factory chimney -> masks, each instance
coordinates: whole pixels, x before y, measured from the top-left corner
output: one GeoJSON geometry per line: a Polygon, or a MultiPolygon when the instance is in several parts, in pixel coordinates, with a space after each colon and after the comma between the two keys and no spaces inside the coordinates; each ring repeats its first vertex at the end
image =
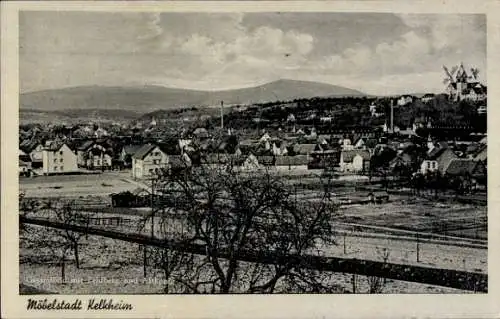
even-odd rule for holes
{"type": "Polygon", "coordinates": [[[393,133],[394,133],[394,101],[395,100],[391,99],[391,109],[390,126],[390,132],[393,133]]]}

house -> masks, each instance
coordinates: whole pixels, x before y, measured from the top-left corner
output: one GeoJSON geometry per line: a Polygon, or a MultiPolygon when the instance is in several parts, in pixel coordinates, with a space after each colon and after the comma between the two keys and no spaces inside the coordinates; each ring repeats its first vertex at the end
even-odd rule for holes
{"type": "Polygon", "coordinates": [[[278,171],[304,171],[308,169],[309,160],[307,155],[297,155],[295,156],[276,156],[275,161],[275,166],[278,171]]]}
{"type": "Polygon", "coordinates": [[[70,149],[66,143],[56,142],[52,142],[43,148],[42,155],[42,173],[45,175],[70,173],[78,171],[77,160],[77,155],[70,149]]]}
{"type": "Polygon", "coordinates": [[[371,157],[369,152],[365,150],[342,150],[340,156],[340,161],[339,165],[342,172],[359,172],[368,171],[371,157]]]}
{"type": "Polygon", "coordinates": [[[349,150],[353,150],[354,148],[354,147],[350,138],[343,138],[340,144],[341,144],[342,151],[343,150],[347,151],[349,150]]]}
{"type": "Polygon", "coordinates": [[[356,141],[355,139],[354,145],[354,148],[357,149],[363,149],[367,148],[365,146],[366,142],[365,144],[365,139],[362,137],[358,137],[356,141]]]}
{"type": "Polygon", "coordinates": [[[478,107],[477,112],[479,114],[487,114],[487,107],[486,105],[482,105],[478,107]]]}
{"type": "Polygon", "coordinates": [[[31,159],[29,155],[25,154],[20,154],[19,157],[19,175],[22,176],[29,176],[31,175],[32,167],[31,159]]]}
{"type": "Polygon", "coordinates": [[[450,148],[446,147],[434,147],[431,151],[427,153],[427,157],[422,161],[420,171],[424,175],[430,172],[438,171],[443,174],[445,173],[448,166],[452,160],[458,158],[458,157],[450,148]]]}
{"type": "Polygon", "coordinates": [[[318,135],[317,142],[318,144],[322,146],[324,145],[328,145],[330,140],[330,136],[329,135],[321,134],[323,135],[318,135]]]}
{"type": "Polygon", "coordinates": [[[37,168],[41,168],[43,165],[43,160],[42,156],[43,148],[43,144],[37,141],[31,140],[26,140],[21,143],[19,148],[25,153],[30,155],[31,160],[33,169],[37,168]]]}
{"type": "Polygon", "coordinates": [[[244,171],[255,171],[261,168],[258,160],[257,157],[252,154],[249,154],[244,160],[242,164],[241,162],[241,166],[240,169],[244,171]]]}
{"type": "Polygon", "coordinates": [[[421,101],[424,103],[428,103],[434,100],[435,96],[435,95],[431,93],[426,93],[428,94],[424,94],[421,98],[421,101]]]}
{"type": "Polygon", "coordinates": [[[181,153],[188,152],[190,152],[194,150],[194,147],[191,145],[192,141],[191,139],[179,139],[178,144],[179,142],[179,148],[181,151],[181,153]]]}
{"type": "Polygon", "coordinates": [[[272,145],[272,154],[276,156],[280,156],[287,155],[288,151],[287,144],[286,142],[277,140],[278,141],[273,142],[272,145]]]}
{"type": "Polygon", "coordinates": [[[87,140],[77,147],[77,164],[79,167],[83,167],[86,165],[87,161],[86,155],[89,150],[95,143],[93,140],[87,140]]]}
{"type": "Polygon", "coordinates": [[[259,140],[261,142],[265,142],[270,140],[271,138],[271,137],[266,131],[266,134],[265,132],[259,140]]]}
{"type": "Polygon", "coordinates": [[[162,168],[166,168],[168,163],[168,155],[158,145],[152,144],[146,144],[141,147],[132,157],[132,178],[148,178],[152,177],[155,172],[162,168]]]}
{"type": "Polygon", "coordinates": [[[111,149],[107,148],[104,143],[97,143],[91,140],[88,140],[78,147],[77,148],[77,163],[78,167],[83,167],[89,169],[111,169],[113,156],[111,149]]]}
{"type": "Polygon", "coordinates": [[[142,146],[143,145],[139,145],[129,144],[131,145],[127,145],[123,146],[119,155],[119,160],[124,168],[131,168],[132,166],[132,157],[142,146]]]}
{"type": "Polygon", "coordinates": [[[455,159],[451,161],[446,170],[445,173],[450,176],[467,176],[471,177],[484,178],[486,175],[486,169],[483,163],[479,161],[475,161],[470,159],[455,159]]]}
{"type": "Polygon", "coordinates": [[[403,151],[403,152],[399,154],[389,162],[389,168],[394,172],[408,171],[411,170],[413,163],[413,157],[409,154],[403,151]]]}
{"type": "Polygon", "coordinates": [[[106,130],[102,128],[98,128],[98,129],[94,131],[94,137],[99,138],[105,137],[109,135],[109,134],[106,130]]]}
{"type": "Polygon", "coordinates": [[[409,95],[402,95],[397,101],[397,105],[400,106],[404,106],[413,102],[413,97],[409,95]]]}

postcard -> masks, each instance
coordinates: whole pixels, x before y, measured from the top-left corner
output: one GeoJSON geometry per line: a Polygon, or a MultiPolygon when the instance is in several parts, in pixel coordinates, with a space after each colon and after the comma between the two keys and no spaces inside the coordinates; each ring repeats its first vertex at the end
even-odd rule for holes
{"type": "Polygon", "coordinates": [[[2,188],[2,316],[8,318],[65,318],[326,317],[358,318],[373,317],[498,317],[496,264],[498,175],[495,117],[498,91],[499,5],[492,1],[464,2],[323,1],[119,2],[20,2],[2,3],[2,188]]]}

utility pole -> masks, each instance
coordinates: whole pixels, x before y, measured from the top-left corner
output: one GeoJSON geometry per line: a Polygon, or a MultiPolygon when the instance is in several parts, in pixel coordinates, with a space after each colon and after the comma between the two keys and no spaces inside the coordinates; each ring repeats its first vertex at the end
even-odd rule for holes
{"type": "Polygon", "coordinates": [[[221,101],[221,109],[220,107],[221,115],[221,129],[225,128],[224,127],[224,119],[223,121],[224,113],[223,109],[224,107],[224,103],[225,102],[221,101]]]}

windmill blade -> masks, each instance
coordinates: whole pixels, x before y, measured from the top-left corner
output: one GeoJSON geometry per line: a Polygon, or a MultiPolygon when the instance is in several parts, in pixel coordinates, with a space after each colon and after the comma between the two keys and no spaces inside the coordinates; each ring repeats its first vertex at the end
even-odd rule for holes
{"type": "Polygon", "coordinates": [[[451,80],[453,80],[453,78],[449,71],[447,67],[443,65],[443,68],[446,74],[449,78],[451,80]]]}
{"type": "Polygon", "coordinates": [[[474,78],[477,79],[479,73],[479,69],[475,68],[471,68],[471,72],[474,78]]]}
{"type": "Polygon", "coordinates": [[[456,65],[452,67],[451,72],[450,72],[452,76],[453,76],[456,71],[458,70],[458,65],[457,67],[456,65]]]}

